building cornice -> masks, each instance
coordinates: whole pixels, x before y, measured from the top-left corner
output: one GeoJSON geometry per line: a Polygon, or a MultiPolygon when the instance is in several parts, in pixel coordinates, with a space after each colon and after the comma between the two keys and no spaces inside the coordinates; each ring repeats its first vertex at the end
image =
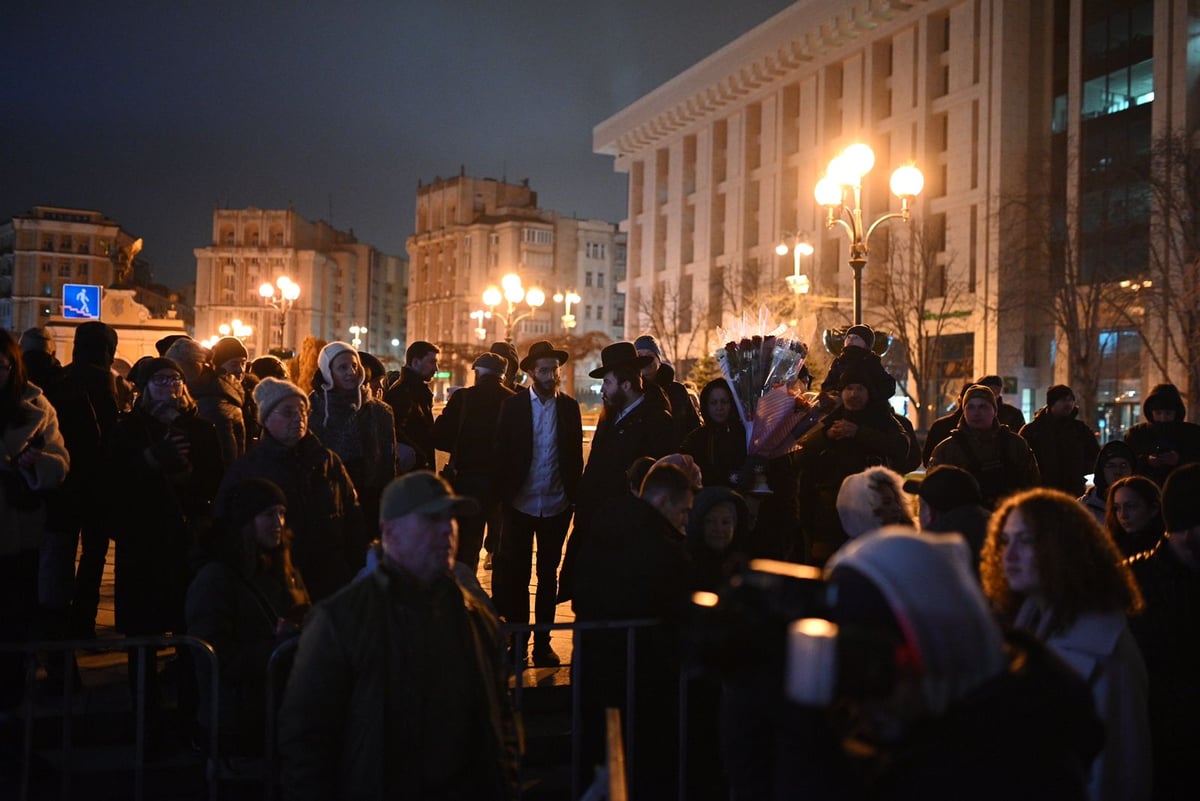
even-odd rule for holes
{"type": "Polygon", "coordinates": [[[850,46],[862,35],[893,20],[928,0],[803,0],[782,11],[593,128],[593,152],[618,157],[649,148],[681,130],[799,71],[808,63],[850,46]]]}

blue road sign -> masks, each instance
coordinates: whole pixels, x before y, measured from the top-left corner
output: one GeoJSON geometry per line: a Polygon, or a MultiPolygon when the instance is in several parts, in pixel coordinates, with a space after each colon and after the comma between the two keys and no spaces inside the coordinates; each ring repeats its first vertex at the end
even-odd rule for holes
{"type": "Polygon", "coordinates": [[[62,314],[65,319],[79,319],[96,320],[100,319],[101,293],[101,286],[94,285],[64,284],[63,289],[62,314]]]}

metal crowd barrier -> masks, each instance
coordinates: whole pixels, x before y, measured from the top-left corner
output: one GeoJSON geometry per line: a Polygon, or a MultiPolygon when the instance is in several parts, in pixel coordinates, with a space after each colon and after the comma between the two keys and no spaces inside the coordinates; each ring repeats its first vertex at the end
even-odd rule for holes
{"type": "Polygon", "coordinates": [[[133,799],[140,801],[145,797],[144,775],[145,771],[146,721],[146,662],[144,655],[147,648],[186,647],[209,661],[210,687],[209,751],[205,771],[209,800],[214,801],[218,798],[219,665],[215,652],[210,644],[196,637],[182,635],[133,637],[117,639],[0,643],[0,653],[15,653],[24,655],[25,665],[24,693],[21,705],[23,728],[20,787],[17,799],[27,801],[31,790],[31,772],[33,749],[36,676],[39,652],[52,656],[61,652],[66,679],[62,700],[62,743],[63,765],[59,782],[60,798],[70,798],[73,704],[75,693],[74,683],[69,677],[73,674],[75,653],[80,650],[99,651],[136,651],[137,677],[134,702],[136,721],[133,799]]]}
{"type": "MultiPolygon", "coordinates": [[[[519,641],[533,634],[567,630],[573,633],[573,651],[571,659],[571,748],[572,798],[581,798],[580,778],[582,774],[582,714],[583,638],[576,636],[581,632],[612,631],[624,631],[626,664],[623,750],[625,754],[623,765],[626,777],[634,775],[635,768],[636,722],[637,631],[664,625],[657,618],[608,621],[591,621],[555,624],[505,624],[501,626],[502,640],[506,643],[514,637],[519,641]]],[[[518,713],[522,710],[523,672],[532,669],[520,659],[515,659],[510,666],[514,677],[513,706],[518,713]]],[[[686,701],[681,688],[680,727],[681,737],[686,728],[686,701]]],[[[611,783],[619,780],[610,773],[607,780],[611,783]]],[[[682,747],[680,753],[680,765],[684,764],[682,747]]]]}

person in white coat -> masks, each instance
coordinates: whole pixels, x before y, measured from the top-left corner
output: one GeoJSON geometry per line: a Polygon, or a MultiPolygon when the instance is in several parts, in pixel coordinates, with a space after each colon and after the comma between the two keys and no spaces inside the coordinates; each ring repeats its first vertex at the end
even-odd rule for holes
{"type": "Polygon", "coordinates": [[[984,590],[1003,622],[1031,632],[1088,681],[1098,714],[1105,726],[1105,746],[1092,765],[1088,796],[1095,801],[1150,798],[1152,774],[1147,698],[1147,673],[1140,651],[1128,628],[1126,616],[1139,613],[1144,602],[1135,580],[1110,535],[1079,502],[1062,492],[1038,487],[1007,499],[992,516],[982,556],[981,574],[984,590]]]}

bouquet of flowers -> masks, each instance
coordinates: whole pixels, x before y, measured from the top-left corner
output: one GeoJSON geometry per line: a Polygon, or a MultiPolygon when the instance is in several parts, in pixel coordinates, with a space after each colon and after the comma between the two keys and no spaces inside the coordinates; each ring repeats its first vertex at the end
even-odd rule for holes
{"type": "Polygon", "coordinates": [[[759,316],[758,332],[751,331],[743,318],[740,330],[718,332],[728,343],[714,354],[724,376],[732,389],[733,399],[747,432],[747,453],[770,459],[788,452],[796,445],[792,433],[810,406],[791,386],[799,374],[808,352],[808,347],[797,339],[784,335],[787,329],[781,326],[768,330],[765,309],[759,316]]]}

